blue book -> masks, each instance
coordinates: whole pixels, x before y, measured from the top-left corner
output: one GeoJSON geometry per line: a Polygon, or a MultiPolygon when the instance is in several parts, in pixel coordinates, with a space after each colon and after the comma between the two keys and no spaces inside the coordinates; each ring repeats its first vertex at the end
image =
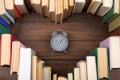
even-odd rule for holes
{"type": "Polygon", "coordinates": [[[8,25],[7,21],[5,21],[0,15],[0,24],[1,24],[5,27],[9,29],[9,23],[8,25]]]}

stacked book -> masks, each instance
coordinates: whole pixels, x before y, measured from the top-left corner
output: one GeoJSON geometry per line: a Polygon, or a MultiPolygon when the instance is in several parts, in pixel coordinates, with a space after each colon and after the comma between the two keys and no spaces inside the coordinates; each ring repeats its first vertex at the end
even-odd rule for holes
{"type": "Polygon", "coordinates": [[[10,25],[11,23],[15,24],[15,19],[18,19],[22,17],[22,15],[28,13],[27,9],[25,5],[24,0],[0,0],[0,27],[1,31],[0,29],[0,34],[5,33],[10,33],[10,25]]]}
{"type": "Polygon", "coordinates": [[[11,34],[5,33],[6,34],[1,34],[0,37],[0,48],[1,46],[0,53],[1,53],[0,58],[1,59],[0,62],[0,66],[2,67],[6,67],[6,66],[10,67],[10,75],[13,75],[11,74],[16,73],[18,76],[18,80],[51,80],[51,68],[50,66],[46,66],[44,65],[45,63],[44,61],[40,59],[36,56],[36,52],[32,49],[27,47],[23,44],[15,37],[11,34]]]}
{"type": "Polygon", "coordinates": [[[109,25],[109,32],[115,31],[118,27],[119,29],[120,24],[119,20],[120,22],[120,0],[91,0],[91,2],[87,10],[87,13],[90,13],[95,14],[102,17],[102,23],[108,23],[109,25]]]}

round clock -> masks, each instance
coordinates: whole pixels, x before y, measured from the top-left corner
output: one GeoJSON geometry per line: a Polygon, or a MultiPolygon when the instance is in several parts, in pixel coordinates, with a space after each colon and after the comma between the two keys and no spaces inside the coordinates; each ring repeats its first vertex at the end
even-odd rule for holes
{"type": "Polygon", "coordinates": [[[60,33],[59,34],[56,30],[55,32],[53,32],[51,40],[50,44],[51,42],[51,46],[54,51],[59,51],[57,52],[65,51],[65,53],[68,46],[68,44],[67,33],[63,31],[60,33]]]}

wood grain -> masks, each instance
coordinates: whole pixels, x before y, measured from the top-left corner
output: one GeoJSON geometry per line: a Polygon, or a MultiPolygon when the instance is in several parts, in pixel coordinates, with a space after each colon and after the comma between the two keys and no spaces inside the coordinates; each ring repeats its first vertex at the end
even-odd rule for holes
{"type": "Polygon", "coordinates": [[[53,72],[57,72],[61,75],[65,76],[65,73],[66,75],[68,71],[72,71],[72,68],[76,66],[72,63],[72,64],[69,63],[73,62],[75,63],[84,57],[88,55],[89,55],[89,51],[97,47],[100,41],[106,38],[108,33],[107,28],[108,25],[100,23],[101,19],[102,18],[94,16],[90,14],[86,14],[86,12],[85,12],[80,15],[74,15],[69,19],[65,20],[63,24],[62,25],[58,24],[56,25],[45,18],[43,18],[40,16],[36,14],[34,14],[26,15],[23,20],[18,20],[16,24],[12,26],[14,31],[13,34],[24,44],[28,47],[30,47],[36,51],[37,55],[38,56],[42,59],[46,61],[46,65],[49,65],[53,67],[53,72]],[[56,31],[54,30],[63,30],[67,32],[68,33],[69,45],[68,50],[67,48],[67,53],[62,52],[60,53],[52,53],[52,49],[50,45],[50,41],[52,32],[56,31]],[[59,69],[55,64],[57,63],[61,64],[59,67],[59,69]],[[69,68],[67,70],[67,66],[65,66],[65,64],[69,64],[69,68]],[[66,71],[62,71],[62,69],[64,70],[66,71]]]}

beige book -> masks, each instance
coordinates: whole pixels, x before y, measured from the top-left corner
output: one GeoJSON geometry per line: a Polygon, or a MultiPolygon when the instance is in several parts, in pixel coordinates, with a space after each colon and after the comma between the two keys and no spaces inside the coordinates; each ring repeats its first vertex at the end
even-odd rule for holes
{"type": "Polygon", "coordinates": [[[22,47],[26,47],[19,41],[12,41],[12,54],[11,65],[10,72],[11,76],[13,72],[14,74],[14,72],[18,74],[18,70],[19,66],[18,68],[19,64],[19,55],[21,46],[22,47]]]}
{"type": "Polygon", "coordinates": [[[80,80],[80,68],[79,67],[75,67],[74,70],[74,80],[80,80]]]}
{"type": "Polygon", "coordinates": [[[74,5],[74,0],[69,0],[69,5],[68,3],[69,6],[68,15],[69,17],[72,13],[74,5]]]}
{"type": "Polygon", "coordinates": [[[87,65],[87,80],[97,80],[97,74],[96,65],[95,56],[88,56],[86,57],[87,65]]]}
{"type": "Polygon", "coordinates": [[[89,7],[88,5],[87,13],[90,13],[95,14],[95,13],[98,9],[102,3],[102,0],[91,0],[89,7]]]}
{"type": "Polygon", "coordinates": [[[102,5],[99,9],[97,15],[102,17],[112,8],[113,4],[113,0],[103,0],[103,4],[102,5]]]}
{"type": "Polygon", "coordinates": [[[55,6],[56,1],[55,3],[56,0],[50,0],[49,5],[49,17],[51,21],[55,21],[55,8],[56,4],[55,6]]]}
{"type": "Polygon", "coordinates": [[[42,5],[42,0],[30,0],[31,2],[31,4],[35,12],[42,14],[42,8],[41,3],[42,5]]]}
{"type": "Polygon", "coordinates": [[[108,63],[108,57],[107,59],[108,55],[107,52],[107,48],[98,48],[98,52],[97,57],[98,55],[97,59],[98,57],[98,73],[99,79],[103,78],[105,78],[103,77],[108,78],[108,69],[109,71],[108,66],[109,68],[108,63]]]}
{"type": "Polygon", "coordinates": [[[65,20],[68,16],[69,4],[69,0],[63,0],[63,17],[65,20]]]}
{"type": "Polygon", "coordinates": [[[57,80],[57,74],[53,74],[53,80],[57,80]]]}
{"type": "Polygon", "coordinates": [[[43,73],[44,73],[43,69],[44,65],[44,61],[40,60],[37,62],[37,80],[43,80],[43,73]]]}
{"type": "Polygon", "coordinates": [[[49,1],[51,0],[42,0],[42,9],[44,17],[48,17],[49,15],[49,1]]]}
{"type": "Polygon", "coordinates": [[[81,13],[85,5],[85,0],[75,0],[75,4],[73,9],[73,13],[81,13]]]}
{"type": "Polygon", "coordinates": [[[63,16],[63,0],[56,0],[56,4],[55,17],[55,24],[59,23],[58,22],[62,24],[63,16]]]}
{"type": "Polygon", "coordinates": [[[0,0],[0,14],[2,18],[6,21],[7,21],[8,24],[12,23],[11,22],[7,16],[6,16],[4,12],[5,8],[4,9],[2,0],[0,0]]]}
{"type": "Polygon", "coordinates": [[[67,80],[67,78],[65,77],[60,77],[62,76],[58,77],[58,80],[67,80]]]}
{"type": "Polygon", "coordinates": [[[10,66],[10,62],[11,50],[11,34],[2,34],[1,37],[1,66],[7,65],[10,66]]]}
{"type": "Polygon", "coordinates": [[[19,17],[15,11],[17,11],[16,7],[14,5],[14,0],[4,0],[5,2],[5,7],[6,9],[9,13],[11,15],[15,18],[19,18],[19,17]]]}
{"type": "Polygon", "coordinates": [[[44,73],[43,78],[44,76],[43,80],[51,80],[51,67],[47,66],[45,66],[44,69],[44,73]]]}
{"type": "Polygon", "coordinates": [[[32,56],[32,80],[37,80],[37,56],[32,56]]]}
{"type": "Polygon", "coordinates": [[[67,76],[68,76],[68,80],[73,80],[73,73],[68,73],[67,76]]]}
{"type": "Polygon", "coordinates": [[[87,80],[87,75],[86,71],[87,73],[86,65],[86,61],[82,60],[78,62],[77,65],[80,69],[80,80],[87,80]]]}

